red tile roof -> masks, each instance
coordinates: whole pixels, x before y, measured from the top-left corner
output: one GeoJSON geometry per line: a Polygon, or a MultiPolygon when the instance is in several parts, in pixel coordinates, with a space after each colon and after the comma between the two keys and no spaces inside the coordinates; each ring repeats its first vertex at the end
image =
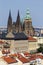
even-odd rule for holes
{"type": "Polygon", "coordinates": [[[2,50],[2,54],[5,54],[10,53],[10,50],[6,51],[8,50],[2,50]]]}
{"type": "Polygon", "coordinates": [[[2,41],[0,41],[0,44],[4,44],[4,42],[2,41]]]}
{"type": "Polygon", "coordinates": [[[30,36],[29,38],[28,36],[28,41],[33,42],[35,42],[38,41],[34,38],[30,36]]]}
{"type": "Polygon", "coordinates": [[[19,53],[17,53],[17,57],[21,57],[23,56],[19,53]]]}
{"type": "Polygon", "coordinates": [[[2,58],[9,64],[18,62],[17,61],[15,58],[8,57],[6,56],[2,58]]]}
{"type": "Polygon", "coordinates": [[[43,59],[43,56],[41,55],[33,54],[29,59],[30,61],[38,59],[38,58],[43,59]]]}
{"type": "Polygon", "coordinates": [[[36,56],[41,59],[43,59],[43,56],[41,55],[36,56]]]}
{"type": "Polygon", "coordinates": [[[24,63],[28,63],[29,61],[27,58],[23,57],[18,57],[19,60],[24,63]]]}
{"type": "Polygon", "coordinates": [[[16,54],[18,55],[18,59],[22,62],[24,63],[28,63],[30,61],[28,59],[24,57],[20,54],[16,54]]]}
{"type": "Polygon", "coordinates": [[[17,54],[15,53],[13,54],[8,55],[11,57],[17,57],[17,54]]]}
{"type": "Polygon", "coordinates": [[[4,56],[1,58],[5,58],[3,59],[8,63],[13,63],[18,62],[13,58],[16,57],[23,63],[29,63],[31,61],[38,59],[38,58],[43,59],[43,55],[37,54],[38,53],[34,54],[31,54],[27,52],[26,52],[23,54],[29,57],[28,59],[24,57],[19,53],[15,54],[17,53],[9,55],[9,57],[4,56]]]}
{"type": "Polygon", "coordinates": [[[27,52],[26,52],[23,54],[27,57],[31,56],[31,54],[27,52]]]}

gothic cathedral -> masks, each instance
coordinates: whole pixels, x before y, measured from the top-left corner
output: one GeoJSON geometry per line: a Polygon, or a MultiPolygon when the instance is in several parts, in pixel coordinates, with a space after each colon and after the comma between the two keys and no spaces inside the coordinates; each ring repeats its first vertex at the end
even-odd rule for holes
{"type": "Polygon", "coordinates": [[[32,20],[30,14],[30,12],[27,8],[25,19],[24,17],[23,25],[20,18],[19,9],[18,12],[16,22],[12,22],[11,11],[9,12],[8,23],[7,28],[7,32],[18,33],[24,33],[28,36],[29,34],[29,36],[33,36],[34,34],[34,29],[32,25],[32,20]]]}

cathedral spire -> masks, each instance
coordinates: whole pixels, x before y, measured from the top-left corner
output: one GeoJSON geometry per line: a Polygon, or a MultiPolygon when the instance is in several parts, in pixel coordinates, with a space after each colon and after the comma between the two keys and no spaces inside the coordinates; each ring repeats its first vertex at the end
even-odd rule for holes
{"type": "Polygon", "coordinates": [[[8,23],[7,27],[7,31],[10,32],[12,31],[12,20],[11,13],[11,9],[9,12],[8,23]]]}
{"type": "Polygon", "coordinates": [[[19,9],[18,11],[16,23],[18,26],[20,22],[20,20],[19,9]]]}
{"type": "Polygon", "coordinates": [[[11,16],[11,9],[9,12],[9,19],[13,18],[11,16]]]}
{"type": "Polygon", "coordinates": [[[18,11],[16,23],[16,32],[21,32],[21,23],[20,19],[19,10],[18,11]]]}

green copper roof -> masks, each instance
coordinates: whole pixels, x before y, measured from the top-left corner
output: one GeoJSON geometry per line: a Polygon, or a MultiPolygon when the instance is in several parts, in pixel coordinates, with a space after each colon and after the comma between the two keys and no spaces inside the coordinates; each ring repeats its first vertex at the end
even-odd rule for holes
{"type": "Polygon", "coordinates": [[[31,19],[30,13],[29,9],[27,9],[25,19],[31,19]]]}

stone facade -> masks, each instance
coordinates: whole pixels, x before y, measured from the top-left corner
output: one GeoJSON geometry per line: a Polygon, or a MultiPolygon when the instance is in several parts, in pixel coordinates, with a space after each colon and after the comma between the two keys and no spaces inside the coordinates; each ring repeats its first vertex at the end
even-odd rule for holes
{"type": "Polygon", "coordinates": [[[9,11],[9,15],[8,19],[7,30],[8,34],[10,32],[12,32],[12,22],[11,11],[9,11]]]}
{"type": "Polygon", "coordinates": [[[14,53],[20,52],[18,53],[25,52],[32,52],[30,51],[35,52],[37,48],[39,48],[37,41],[34,41],[30,42],[27,40],[7,40],[5,41],[12,45],[10,47],[11,53],[12,53],[16,52],[14,53]],[[33,48],[33,46],[34,46],[34,47],[33,48]]]}
{"type": "Polygon", "coordinates": [[[25,30],[26,35],[33,36],[34,34],[34,30],[32,25],[32,21],[27,19],[27,21],[25,18],[24,25],[24,30],[25,28],[24,32],[25,30]]]}
{"type": "Polygon", "coordinates": [[[12,32],[11,31],[15,33],[19,33],[23,32],[24,33],[28,36],[29,35],[33,36],[34,34],[34,29],[32,25],[32,22],[30,14],[28,10],[27,10],[25,19],[23,19],[25,20],[21,22],[20,18],[19,11],[18,12],[16,22],[13,22],[13,25],[12,22],[11,13],[9,13],[8,23],[7,30],[8,28],[8,32],[12,32]],[[22,22],[23,22],[23,23],[22,24],[22,22]]]}

